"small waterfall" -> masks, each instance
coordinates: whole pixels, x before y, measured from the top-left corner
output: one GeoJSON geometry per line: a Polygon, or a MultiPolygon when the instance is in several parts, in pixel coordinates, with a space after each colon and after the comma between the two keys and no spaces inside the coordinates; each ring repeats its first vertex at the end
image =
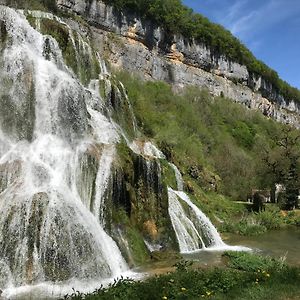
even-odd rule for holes
{"type": "Polygon", "coordinates": [[[175,191],[170,188],[168,189],[169,205],[169,213],[174,230],[178,241],[180,252],[189,252],[197,250],[203,247],[204,244],[201,237],[197,231],[193,223],[187,216],[182,206],[177,197],[178,197],[175,191]]]}
{"type": "Polygon", "coordinates": [[[179,191],[183,191],[184,187],[183,179],[181,174],[179,170],[176,165],[172,164],[174,163],[169,163],[170,167],[171,166],[174,171],[177,184],[177,190],[179,191]]]}
{"type": "Polygon", "coordinates": [[[201,249],[204,250],[226,250],[247,251],[251,249],[239,246],[227,246],[222,240],[220,235],[217,230],[206,215],[193,203],[189,197],[183,190],[183,182],[181,173],[175,165],[171,163],[168,164],[173,168],[176,178],[178,191],[168,188],[169,207],[168,209],[171,220],[177,239],[181,253],[186,253],[196,251],[201,249]]]}
{"type": "Polygon", "coordinates": [[[92,211],[103,227],[105,225],[104,208],[105,205],[104,200],[104,195],[106,191],[110,177],[111,173],[111,166],[114,159],[115,153],[115,149],[114,145],[109,145],[104,147],[100,160],[95,185],[95,190],[96,188],[95,194],[94,205],[92,211]]]}
{"type": "Polygon", "coordinates": [[[133,110],[132,106],[128,97],[127,94],[126,90],[122,82],[119,82],[119,83],[121,87],[121,91],[123,96],[127,103],[131,119],[133,130],[134,136],[136,136],[138,132],[138,130],[137,121],[134,113],[133,110]]]}
{"type": "MultiPolygon", "coordinates": [[[[178,213],[183,214],[188,221],[180,225],[176,221],[176,227],[179,228],[184,227],[187,232],[194,232],[193,237],[195,240],[196,244],[200,244],[203,249],[210,247],[218,248],[219,247],[224,247],[225,245],[216,229],[213,225],[209,219],[190,199],[187,194],[181,191],[174,191],[169,188],[169,192],[171,195],[172,201],[173,206],[176,207],[175,213],[178,217],[178,213]],[[182,201],[187,204],[187,211],[186,213],[179,201],[182,201]],[[177,198],[177,203],[175,202],[177,198]]],[[[189,238],[184,242],[188,245],[188,250],[185,246],[185,251],[194,251],[200,248],[195,248],[195,243],[193,244],[190,243],[189,238]]],[[[182,236],[181,232],[177,230],[178,236],[182,236]]]]}
{"type": "Polygon", "coordinates": [[[143,157],[154,159],[152,158],[159,159],[166,159],[165,155],[152,143],[150,141],[144,142],[140,142],[142,141],[134,140],[131,144],[127,138],[126,140],[128,145],[133,152],[140,155],[145,156],[143,157]]]}

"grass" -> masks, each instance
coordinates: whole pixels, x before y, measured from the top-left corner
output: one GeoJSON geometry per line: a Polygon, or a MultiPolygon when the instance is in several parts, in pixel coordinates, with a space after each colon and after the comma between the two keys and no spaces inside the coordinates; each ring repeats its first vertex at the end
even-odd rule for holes
{"type": "MultiPolygon", "coordinates": [[[[272,175],[267,174],[267,167],[263,162],[263,151],[274,148],[274,136],[278,136],[285,126],[263,117],[261,113],[248,110],[242,106],[224,98],[213,98],[204,90],[200,90],[195,87],[188,87],[180,93],[173,93],[170,86],[162,82],[145,82],[124,72],[115,73],[115,79],[123,82],[132,105],[139,127],[147,139],[152,139],[166,155],[167,159],[175,164],[183,175],[186,189],[193,200],[222,232],[230,232],[245,235],[258,235],[272,229],[279,229],[289,224],[298,224],[298,217],[294,215],[283,216],[277,207],[268,204],[266,211],[257,214],[248,210],[252,207],[246,204],[236,203],[230,200],[245,200],[253,188],[266,188],[270,182],[272,175]]],[[[162,163],[164,183],[171,186],[176,186],[172,172],[162,163]]]]}
{"type": "Polygon", "coordinates": [[[82,299],[94,300],[107,299],[143,299],[147,300],[170,299],[272,299],[299,299],[300,291],[300,269],[286,265],[280,260],[255,255],[248,253],[227,252],[223,255],[227,265],[223,268],[215,268],[203,269],[195,267],[189,263],[183,262],[176,265],[176,271],[171,273],[161,275],[149,278],[143,281],[133,281],[129,279],[121,279],[116,281],[106,288],[101,288],[93,293],[88,295],[77,293],[64,298],[77,300],[82,299]]]}
{"type": "Polygon", "coordinates": [[[263,188],[267,186],[270,179],[266,174],[266,168],[262,161],[263,149],[271,149],[274,145],[274,136],[278,136],[284,126],[266,118],[260,113],[248,110],[242,106],[224,98],[212,98],[207,92],[194,87],[188,87],[180,94],[175,94],[167,84],[162,82],[144,82],[126,73],[116,73],[117,79],[123,82],[127,91],[137,119],[139,127],[146,136],[154,140],[167,155],[179,168],[184,175],[186,180],[193,180],[205,190],[214,190],[235,200],[246,200],[248,194],[252,188],[263,188]]]}
{"type": "Polygon", "coordinates": [[[245,211],[235,219],[234,218],[230,220],[226,219],[224,223],[219,226],[219,230],[222,232],[234,233],[246,236],[253,236],[261,234],[266,232],[269,230],[277,230],[282,229],[290,225],[300,226],[300,215],[297,211],[293,211],[289,212],[279,210],[277,206],[273,204],[266,205],[266,210],[258,213],[254,212],[249,212],[245,211]]]}

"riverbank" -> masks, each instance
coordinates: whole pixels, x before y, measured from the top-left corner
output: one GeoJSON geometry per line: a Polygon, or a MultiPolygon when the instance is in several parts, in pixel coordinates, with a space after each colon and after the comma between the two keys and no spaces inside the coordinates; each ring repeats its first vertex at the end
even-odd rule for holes
{"type": "Polygon", "coordinates": [[[77,293],[65,297],[65,299],[80,300],[78,299],[96,300],[117,299],[124,300],[145,299],[154,300],[162,299],[166,300],[171,299],[245,299],[300,299],[300,268],[287,265],[282,260],[278,260],[268,257],[264,257],[249,253],[241,252],[226,252],[222,257],[224,263],[224,267],[214,268],[202,268],[189,262],[184,261],[176,264],[176,271],[152,277],[142,281],[134,281],[130,279],[121,279],[115,282],[106,288],[101,288],[93,293],[88,295],[77,293]]]}
{"type": "MultiPolygon", "coordinates": [[[[237,214],[231,219],[224,219],[224,221],[217,224],[218,230],[226,235],[228,233],[235,234],[239,236],[257,236],[262,235],[268,232],[276,230],[283,230],[289,228],[300,228],[300,210],[286,211],[278,209],[280,208],[275,204],[267,204],[264,211],[256,212],[251,211],[251,206],[247,206],[247,204],[244,204],[244,210],[240,210],[239,214],[237,214]]],[[[243,204],[239,203],[242,207],[243,204]]]]}

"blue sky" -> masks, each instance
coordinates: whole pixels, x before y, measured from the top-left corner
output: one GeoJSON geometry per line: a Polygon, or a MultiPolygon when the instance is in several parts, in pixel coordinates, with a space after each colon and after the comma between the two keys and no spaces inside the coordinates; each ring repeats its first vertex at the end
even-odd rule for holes
{"type": "Polygon", "coordinates": [[[263,61],[272,68],[277,71],[281,78],[288,82],[293,86],[300,88],[300,0],[182,0],[184,4],[192,8],[195,12],[199,12],[209,18],[213,22],[221,24],[228,29],[244,43],[254,54],[259,59],[263,61]]]}

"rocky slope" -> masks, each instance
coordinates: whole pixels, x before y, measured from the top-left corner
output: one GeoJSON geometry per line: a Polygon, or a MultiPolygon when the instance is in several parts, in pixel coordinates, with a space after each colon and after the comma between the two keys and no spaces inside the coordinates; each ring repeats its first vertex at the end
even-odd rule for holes
{"type": "Polygon", "coordinates": [[[117,11],[112,7],[100,1],[66,0],[56,0],[57,4],[60,9],[73,12],[83,17],[91,26],[95,44],[100,51],[114,67],[123,68],[131,72],[137,72],[146,79],[161,80],[171,83],[177,89],[189,85],[195,85],[206,88],[215,96],[223,95],[243,104],[252,109],[258,109],[265,115],[278,121],[300,127],[299,104],[292,101],[288,102],[271,87],[273,86],[261,78],[257,78],[248,72],[246,67],[237,63],[229,61],[226,57],[216,55],[206,46],[186,39],[182,36],[170,36],[161,28],[155,26],[149,21],[142,21],[135,15],[130,13],[124,14],[117,11]]]}

